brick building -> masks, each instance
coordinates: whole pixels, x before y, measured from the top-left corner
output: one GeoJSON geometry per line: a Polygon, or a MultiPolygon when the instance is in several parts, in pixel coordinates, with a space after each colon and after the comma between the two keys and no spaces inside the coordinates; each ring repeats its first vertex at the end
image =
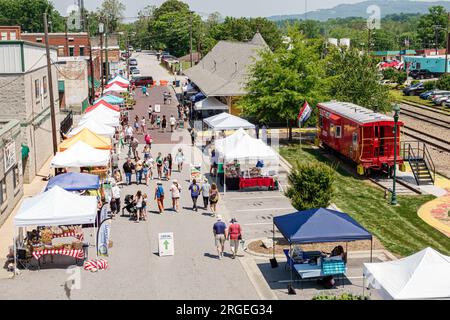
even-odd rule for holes
{"type": "MultiPolygon", "coordinates": [[[[8,121],[12,119],[20,121],[21,131],[21,137],[20,142],[24,151],[23,156],[22,166],[25,183],[30,183],[48,159],[53,155],[51,118],[50,113],[50,107],[49,86],[51,85],[55,94],[55,107],[59,104],[57,93],[58,89],[58,79],[56,66],[52,64],[52,73],[53,83],[49,83],[48,79],[45,46],[38,44],[21,40],[14,41],[0,41],[0,85],[2,97],[0,101],[0,121],[8,121]]],[[[51,48],[50,53],[52,61],[57,61],[57,52],[56,48],[51,48]]],[[[57,129],[59,133],[59,108],[55,108],[57,129]]]]}
{"type": "Polygon", "coordinates": [[[19,26],[0,26],[0,41],[5,40],[20,40],[21,34],[21,27],[19,26]]]}
{"type": "MultiPolygon", "coordinates": [[[[87,32],[80,32],[78,33],[49,33],[49,42],[50,46],[58,47],[58,57],[71,56],[89,56],[89,38],[87,32]]],[[[22,33],[21,36],[22,40],[38,43],[45,43],[45,33],[22,33]]]]}
{"type": "MultiPolygon", "coordinates": [[[[119,69],[120,55],[120,50],[118,34],[109,34],[108,37],[108,52],[109,70],[109,74],[111,77],[115,74],[117,74],[119,69]]],[[[101,46],[100,35],[95,37],[91,37],[92,55],[93,55],[94,67],[95,71],[94,72],[96,79],[99,79],[101,73],[106,74],[106,40],[104,36],[103,41],[103,70],[101,70],[100,63],[100,54],[101,46]]]]}

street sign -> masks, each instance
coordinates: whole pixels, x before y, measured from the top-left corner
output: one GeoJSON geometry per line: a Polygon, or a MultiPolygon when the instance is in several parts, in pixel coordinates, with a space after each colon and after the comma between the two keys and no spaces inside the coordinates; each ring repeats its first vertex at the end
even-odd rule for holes
{"type": "Polygon", "coordinates": [[[172,231],[167,233],[160,233],[158,234],[159,244],[159,256],[173,256],[174,254],[174,240],[172,231]]]}
{"type": "Polygon", "coordinates": [[[156,103],[154,111],[157,113],[160,113],[161,111],[161,107],[158,103],[157,105],[156,103]]]}

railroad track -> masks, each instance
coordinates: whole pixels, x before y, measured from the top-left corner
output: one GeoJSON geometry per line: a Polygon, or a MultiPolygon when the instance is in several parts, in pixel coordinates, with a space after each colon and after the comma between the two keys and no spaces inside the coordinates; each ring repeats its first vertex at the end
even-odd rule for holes
{"type": "MultiPolygon", "coordinates": [[[[419,112],[417,112],[409,110],[402,110],[401,113],[409,117],[422,121],[426,122],[433,125],[441,127],[445,129],[450,129],[450,121],[445,120],[433,117],[430,117],[419,112]]],[[[449,118],[450,120],[450,115],[449,118]]]]}
{"type": "MultiPolygon", "coordinates": [[[[407,195],[422,194],[422,192],[417,188],[408,184],[405,182],[397,178],[396,181],[397,182],[396,189],[396,193],[399,194],[407,195]]],[[[392,192],[393,180],[392,178],[369,177],[368,179],[373,183],[378,186],[385,190],[386,194],[385,194],[387,198],[388,193],[392,192]]]]}
{"type": "Polygon", "coordinates": [[[422,142],[423,142],[439,150],[446,152],[450,154],[450,143],[446,140],[440,138],[419,130],[412,128],[408,126],[403,126],[402,129],[403,134],[422,142]]]}
{"type": "Polygon", "coordinates": [[[413,104],[407,101],[403,100],[400,100],[401,104],[404,105],[417,109],[422,110],[426,110],[432,112],[436,114],[440,114],[448,117],[450,116],[450,112],[446,111],[443,109],[439,107],[435,107],[435,108],[427,106],[417,104],[413,104]]]}

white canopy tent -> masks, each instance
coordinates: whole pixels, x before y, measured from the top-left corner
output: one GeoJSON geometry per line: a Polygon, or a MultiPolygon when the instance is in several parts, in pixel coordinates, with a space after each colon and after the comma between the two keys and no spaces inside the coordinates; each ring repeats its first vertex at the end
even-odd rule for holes
{"type": "Polygon", "coordinates": [[[108,84],[114,83],[115,82],[119,82],[123,84],[130,85],[130,81],[119,75],[117,75],[117,76],[113,78],[113,79],[108,82],[108,84]]]}
{"type": "Polygon", "coordinates": [[[110,160],[110,150],[102,150],[96,149],[81,141],[79,141],[68,149],[62,152],[58,152],[51,161],[51,167],[56,168],[69,168],[92,167],[103,167],[107,166],[110,160]]]}
{"type": "Polygon", "coordinates": [[[123,87],[122,87],[116,83],[113,83],[110,87],[104,90],[104,93],[110,92],[114,92],[123,93],[128,91],[128,89],[123,87]]]}
{"type": "Polygon", "coordinates": [[[278,159],[278,154],[261,140],[252,137],[241,128],[232,135],[226,138],[217,140],[215,143],[216,149],[219,153],[223,155],[225,161],[240,160],[274,160],[278,159]]]}
{"type": "Polygon", "coordinates": [[[78,125],[81,126],[87,123],[91,119],[92,119],[98,123],[108,126],[117,127],[120,125],[120,114],[117,112],[106,107],[101,106],[103,107],[101,108],[97,108],[90,112],[83,115],[78,125]]]}
{"type": "Polygon", "coordinates": [[[427,248],[419,252],[410,256],[397,260],[379,263],[364,263],[364,277],[369,281],[369,285],[378,290],[381,295],[386,299],[450,299],[450,256],[443,255],[431,248],[427,248]]]}
{"type": "Polygon", "coordinates": [[[92,224],[96,221],[97,209],[97,198],[94,196],[81,196],[65,190],[58,186],[55,186],[48,191],[40,194],[32,198],[28,198],[24,199],[19,211],[14,218],[14,227],[41,226],[52,226],[82,224],[92,224]]]}
{"type": "Polygon", "coordinates": [[[252,124],[246,120],[241,118],[224,112],[214,116],[204,119],[204,123],[208,125],[212,130],[236,130],[241,128],[244,129],[254,129],[255,125],[252,124]]]}
{"type": "Polygon", "coordinates": [[[68,134],[69,138],[77,134],[81,131],[86,128],[99,135],[105,136],[107,137],[111,137],[115,134],[115,129],[113,127],[103,124],[99,122],[93,118],[89,118],[84,122],[77,127],[71,130],[68,134]]]}
{"type": "Polygon", "coordinates": [[[194,110],[198,111],[209,110],[222,110],[226,111],[228,110],[228,106],[217,99],[213,97],[209,97],[205,99],[200,101],[199,101],[194,104],[194,110]]]}

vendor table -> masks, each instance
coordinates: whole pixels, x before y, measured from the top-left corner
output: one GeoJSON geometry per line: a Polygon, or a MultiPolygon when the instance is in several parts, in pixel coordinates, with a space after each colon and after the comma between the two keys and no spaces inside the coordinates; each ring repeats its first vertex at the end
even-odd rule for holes
{"type": "Polygon", "coordinates": [[[236,177],[234,178],[230,177],[226,177],[226,189],[231,191],[232,190],[239,190],[240,186],[240,178],[236,177]]]}
{"type": "Polygon", "coordinates": [[[252,187],[271,187],[273,190],[275,184],[273,178],[269,177],[261,177],[259,178],[240,178],[239,181],[239,187],[240,189],[252,187]]]}

